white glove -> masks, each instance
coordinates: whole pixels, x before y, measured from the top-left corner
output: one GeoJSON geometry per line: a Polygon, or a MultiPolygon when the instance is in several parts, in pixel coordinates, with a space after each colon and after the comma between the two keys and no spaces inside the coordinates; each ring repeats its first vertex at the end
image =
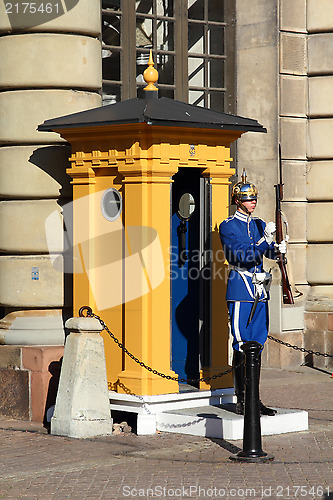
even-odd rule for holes
{"type": "Polygon", "coordinates": [[[270,245],[273,241],[273,235],[276,230],[276,225],[273,221],[267,223],[264,230],[264,234],[266,242],[270,245]]]}
{"type": "Polygon", "coordinates": [[[279,243],[281,244],[276,244],[276,246],[281,254],[286,254],[287,250],[287,247],[286,242],[287,241],[283,240],[279,243]]]}

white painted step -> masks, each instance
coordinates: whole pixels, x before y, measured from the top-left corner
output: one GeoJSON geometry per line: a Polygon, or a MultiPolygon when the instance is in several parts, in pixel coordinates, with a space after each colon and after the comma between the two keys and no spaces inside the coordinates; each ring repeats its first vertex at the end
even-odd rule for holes
{"type": "MultiPolygon", "coordinates": [[[[201,406],[201,407],[173,410],[160,413],[156,415],[156,428],[161,431],[168,432],[201,436],[215,438],[221,438],[229,440],[238,440],[243,439],[243,427],[244,417],[227,410],[225,407],[215,406],[201,406]]],[[[269,435],[303,431],[308,430],[308,414],[306,411],[283,409],[277,409],[277,414],[274,416],[261,416],[261,435],[269,435]]]]}

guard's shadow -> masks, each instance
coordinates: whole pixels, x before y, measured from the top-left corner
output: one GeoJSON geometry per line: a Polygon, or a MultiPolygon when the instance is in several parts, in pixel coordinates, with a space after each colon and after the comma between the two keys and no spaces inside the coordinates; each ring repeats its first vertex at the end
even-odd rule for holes
{"type": "MultiPolygon", "coordinates": [[[[229,442],[222,438],[218,438],[208,437],[209,440],[217,444],[222,448],[225,449],[233,454],[235,454],[242,450],[242,449],[235,445],[229,442]]],[[[212,435],[214,431],[216,432],[216,420],[217,415],[213,413],[198,413],[197,415],[198,417],[202,417],[206,419],[206,426],[207,430],[211,431],[212,435]]],[[[230,407],[235,406],[232,404],[230,404],[230,407]]],[[[217,406],[220,407],[220,405],[217,406]]],[[[222,406],[225,407],[225,405],[222,406]]]]}
{"type": "Polygon", "coordinates": [[[242,448],[240,448],[237,446],[223,439],[217,438],[209,438],[211,441],[217,444],[222,448],[232,453],[232,454],[236,454],[240,451],[242,451],[242,448]]]}
{"type": "Polygon", "coordinates": [[[49,383],[45,406],[44,416],[43,420],[43,424],[49,433],[50,431],[50,412],[52,408],[55,404],[59,382],[60,374],[62,363],[63,357],[58,361],[52,361],[48,367],[51,374],[51,379],[50,377],[49,383]]]}

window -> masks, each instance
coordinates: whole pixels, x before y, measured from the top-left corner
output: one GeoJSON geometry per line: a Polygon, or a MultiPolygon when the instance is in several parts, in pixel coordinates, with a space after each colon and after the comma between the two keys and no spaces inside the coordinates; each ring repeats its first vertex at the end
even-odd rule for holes
{"type": "Polygon", "coordinates": [[[221,111],[233,111],[233,80],[234,0],[102,0],[102,14],[103,98],[104,104],[135,97],[141,93],[145,84],[142,75],[147,66],[150,49],[152,49],[155,66],[159,73],[158,87],[160,95],[221,111]]]}
{"type": "Polygon", "coordinates": [[[114,188],[108,188],[103,194],[101,200],[101,210],[103,215],[106,220],[110,221],[114,221],[120,216],[122,209],[122,201],[121,194],[114,188]]]}

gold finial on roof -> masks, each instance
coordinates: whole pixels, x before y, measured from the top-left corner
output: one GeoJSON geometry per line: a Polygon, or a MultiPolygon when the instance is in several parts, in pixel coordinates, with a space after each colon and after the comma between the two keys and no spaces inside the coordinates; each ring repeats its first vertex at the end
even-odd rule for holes
{"type": "Polygon", "coordinates": [[[147,85],[144,89],[144,90],[149,91],[158,91],[157,87],[155,87],[154,83],[156,83],[158,79],[158,72],[154,67],[154,63],[152,55],[152,50],[150,50],[149,60],[148,62],[148,66],[143,73],[143,77],[147,85]]]}

